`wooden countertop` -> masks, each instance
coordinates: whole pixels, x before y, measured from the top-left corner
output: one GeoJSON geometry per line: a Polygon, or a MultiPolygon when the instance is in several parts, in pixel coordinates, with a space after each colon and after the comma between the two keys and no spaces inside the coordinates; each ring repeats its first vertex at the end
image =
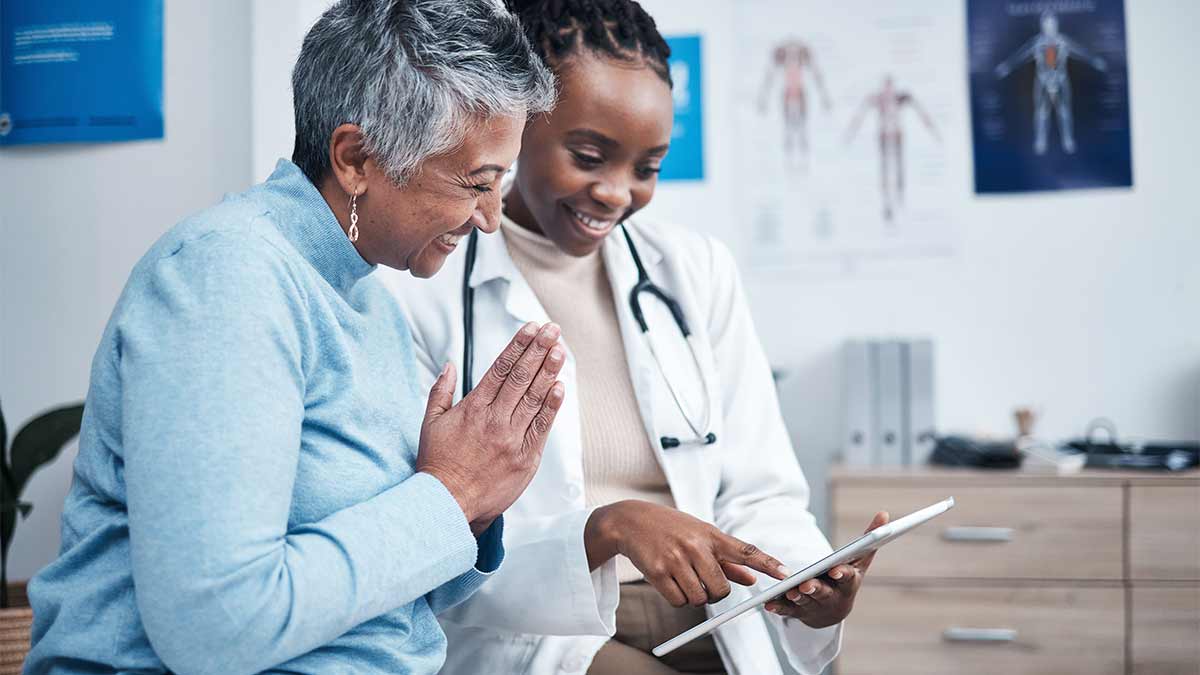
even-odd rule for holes
{"type": "Polygon", "coordinates": [[[971,485],[1008,485],[1017,484],[1035,486],[1040,484],[1119,485],[1134,485],[1151,484],[1160,486],[1171,485],[1200,487],[1200,470],[1196,469],[1181,472],[1086,469],[1076,473],[1058,473],[1055,468],[1046,464],[1031,462],[1019,469],[987,469],[932,466],[860,467],[837,464],[830,467],[829,482],[836,484],[855,484],[883,482],[893,486],[953,482],[971,485]]]}

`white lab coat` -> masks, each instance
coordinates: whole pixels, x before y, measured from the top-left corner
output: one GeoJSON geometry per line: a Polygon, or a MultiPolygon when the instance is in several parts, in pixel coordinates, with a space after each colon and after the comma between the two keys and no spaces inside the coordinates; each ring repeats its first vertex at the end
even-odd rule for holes
{"type": "MultiPolygon", "coordinates": [[[[694,336],[713,410],[711,426],[719,441],[712,445],[662,449],[658,439],[664,435],[688,437],[688,428],[664,383],[630,311],[627,298],[638,276],[623,236],[617,231],[608,237],[602,251],[611,282],[630,371],[645,429],[668,481],[676,507],[766,551],[796,570],[831,551],[808,509],[809,491],[782,421],[768,363],[753,326],[734,261],[727,248],[711,238],[675,226],[630,224],[630,230],[651,279],[681,304],[694,336]]],[[[614,629],[619,590],[613,560],[589,573],[582,531],[591,511],[584,501],[580,417],[570,336],[563,336],[568,355],[560,376],[567,394],[548,439],[541,465],[527,490],[506,513],[504,540],[507,555],[498,573],[470,599],[440,616],[450,644],[443,673],[469,675],[484,673],[583,673],[614,629]]],[[[475,288],[473,377],[476,383],[522,324],[550,318],[510,258],[501,234],[480,236],[471,285],[475,288]]],[[[459,367],[456,400],[461,391],[463,339],[461,288],[466,251],[459,251],[432,280],[416,280],[403,273],[380,272],[406,310],[428,387],[447,360],[459,367]]],[[[718,629],[715,641],[730,674],[767,675],[782,673],[766,626],[774,628],[791,663],[802,674],[816,674],[835,657],[840,647],[841,625],[819,630],[758,610],[718,629]]],[[[688,349],[664,304],[643,293],[642,306],[660,357],[693,411],[703,401],[688,349]]],[[[732,595],[708,608],[710,616],[748,597],[748,590],[734,583],[732,595]]]]}

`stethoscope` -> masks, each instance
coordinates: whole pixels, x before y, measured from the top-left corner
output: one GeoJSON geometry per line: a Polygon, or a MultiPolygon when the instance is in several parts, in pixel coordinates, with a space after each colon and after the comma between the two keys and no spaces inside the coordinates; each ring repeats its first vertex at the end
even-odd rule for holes
{"type": "MultiPolygon", "coordinates": [[[[708,445],[717,442],[715,433],[703,430],[710,428],[711,416],[711,398],[703,379],[703,372],[693,337],[680,305],[662,289],[650,280],[634,243],[624,223],[620,226],[638,273],[638,279],[629,296],[629,306],[661,375],[682,417],[693,434],[692,438],[682,439],[672,436],[663,436],[659,439],[663,449],[669,449],[687,445],[708,445]],[[639,297],[643,293],[647,293],[659,299],[668,309],[687,344],[698,376],[704,398],[703,419],[697,424],[683,405],[683,399],[667,375],[655,350],[653,341],[649,339],[649,328],[643,312],[639,297]]],[[[463,363],[463,397],[472,390],[474,288],[469,283],[475,265],[478,236],[478,230],[472,230],[468,239],[462,290],[464,338],[463,363]]]]}

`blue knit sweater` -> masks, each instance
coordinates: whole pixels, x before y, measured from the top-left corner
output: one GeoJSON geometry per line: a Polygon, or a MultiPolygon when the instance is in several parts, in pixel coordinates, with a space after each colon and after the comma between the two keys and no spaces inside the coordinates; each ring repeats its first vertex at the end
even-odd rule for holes
{"type": "Polygon", "coordinates": [[[295,165],[282,160],[269,180],[175,226],[138,262],[110,319],[93,362],[75,473],[63,514],[61,556],[36,576],[27,589],[35,613],[34,642],[25,673],[175,672],[180,673],[435,673],[444,659],[445,640],[434,615],[471,594],[503,559],[500,519],[477,540],[455,500],[436,478],[413,470],[427,392],[418,390],[410,336],[401,313],[344,234],[320,194],[295,165]]]}

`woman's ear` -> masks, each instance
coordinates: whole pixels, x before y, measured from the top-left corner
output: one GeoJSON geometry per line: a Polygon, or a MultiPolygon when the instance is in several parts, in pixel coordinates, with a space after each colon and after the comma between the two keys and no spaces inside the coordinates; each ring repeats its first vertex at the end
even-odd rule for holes
{"type": "Polygon", "coordinates": [[[332,175],[347,195],[361,195],[366,192],[368,183],[366,173],[368,156],[365,150],[361,129],[355,124],[342,124],[336,128],[331,135],[329,152],[332,175]]]}

